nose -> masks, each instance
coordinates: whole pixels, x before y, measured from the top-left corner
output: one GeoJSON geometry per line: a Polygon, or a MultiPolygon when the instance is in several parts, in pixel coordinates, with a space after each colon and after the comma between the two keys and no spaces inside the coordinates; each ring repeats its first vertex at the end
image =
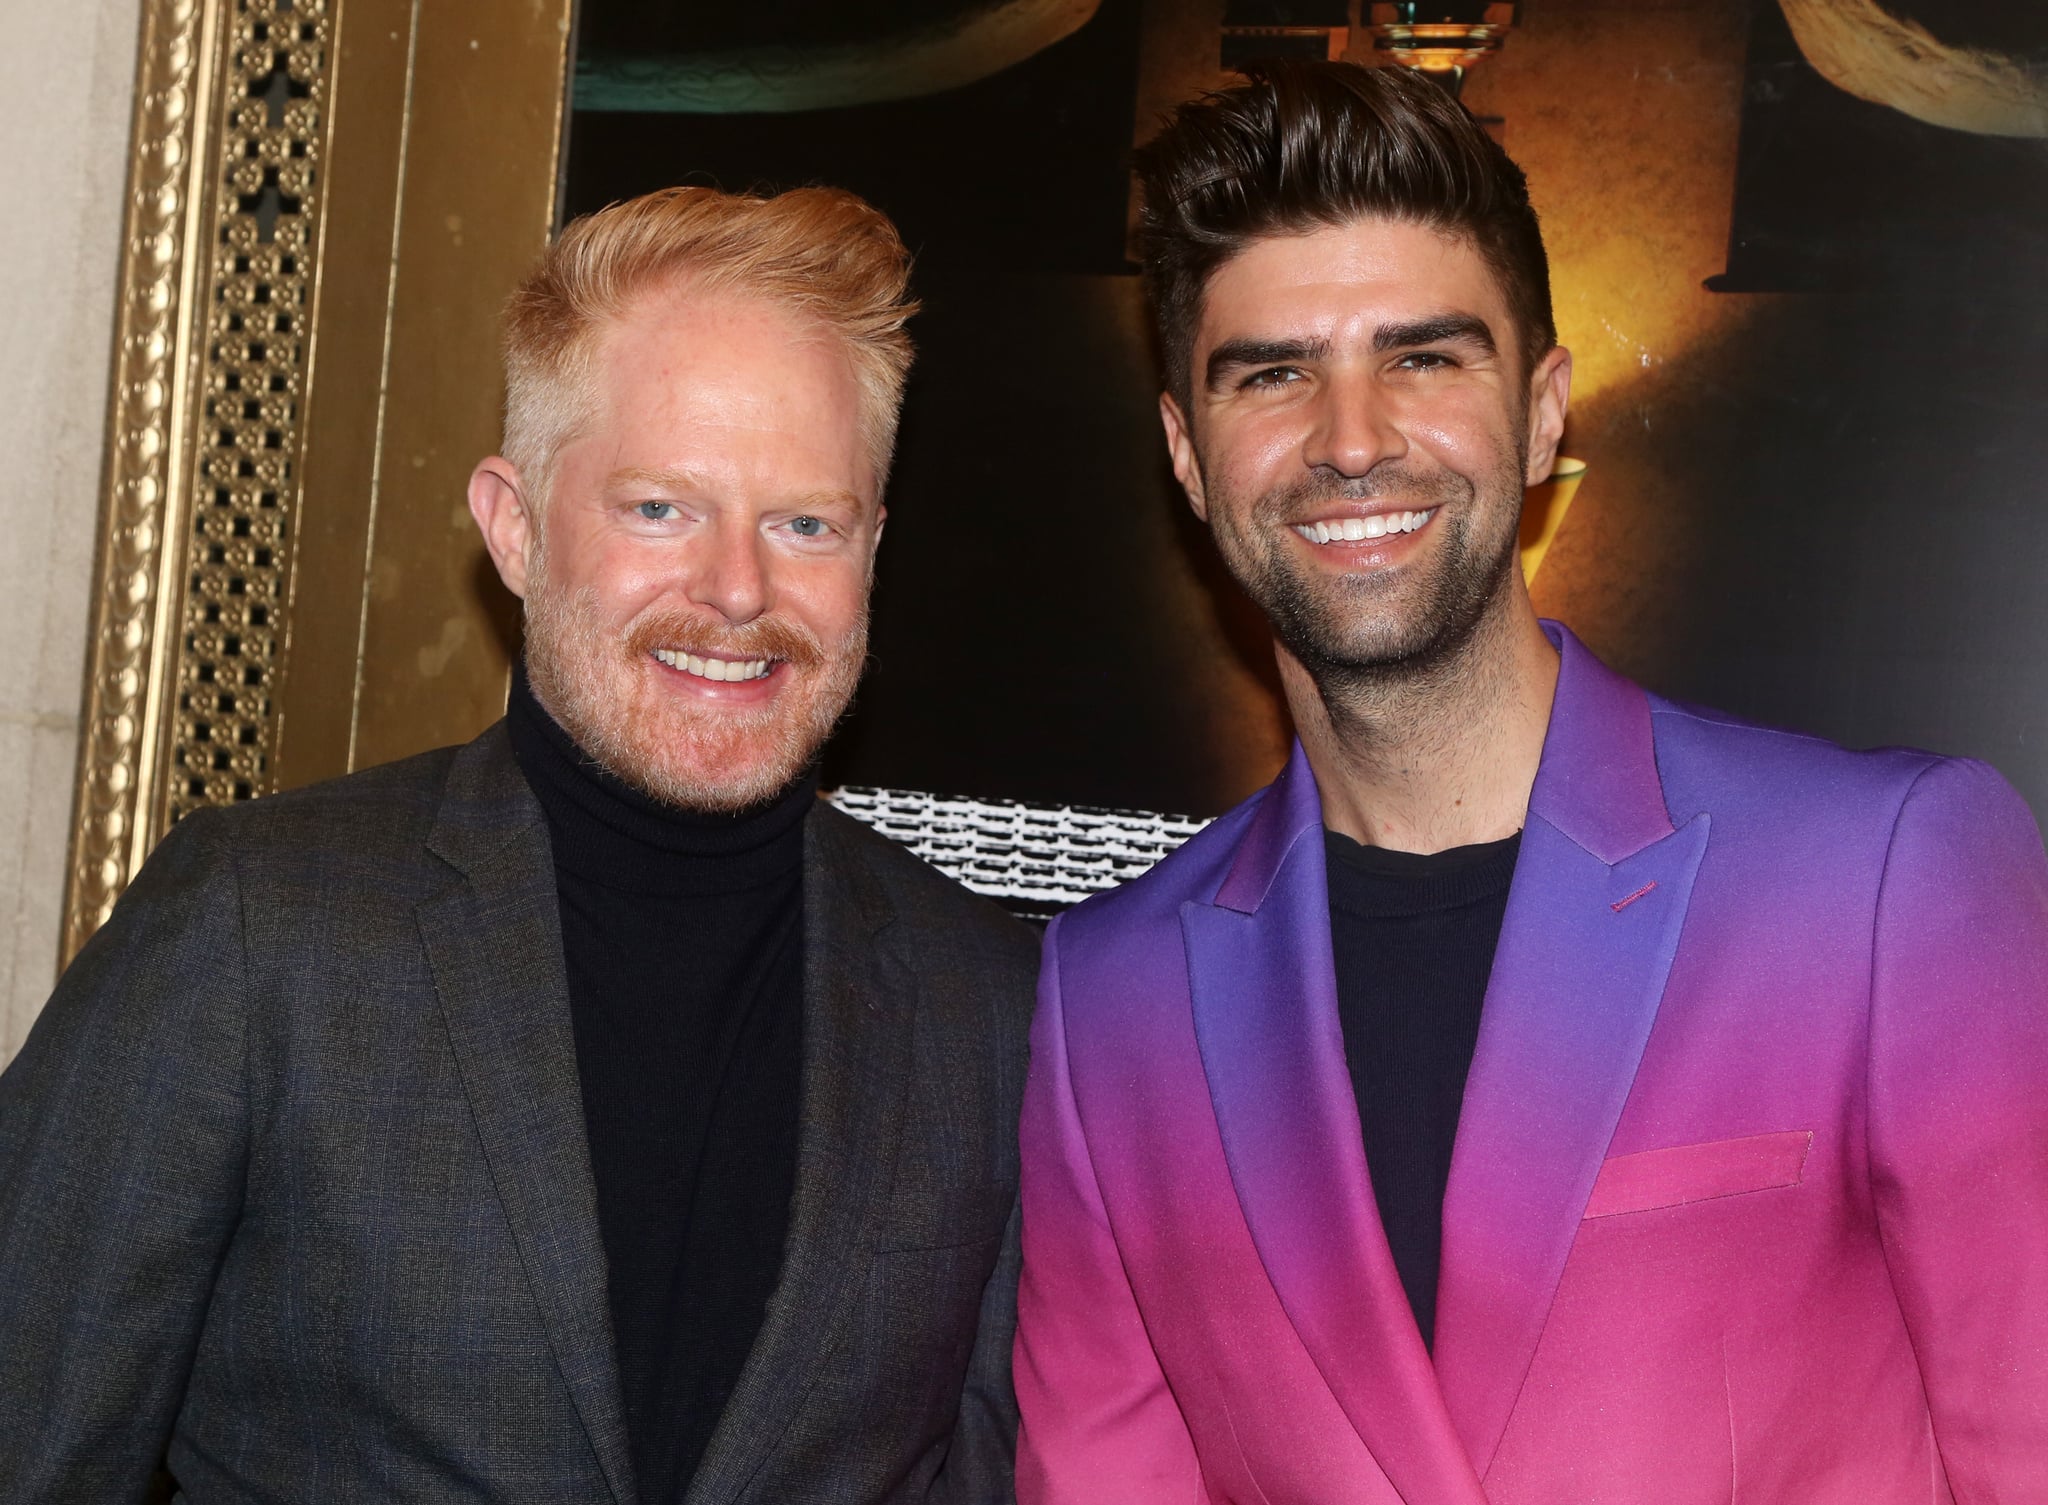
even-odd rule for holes
{"type": "Polygon", "coordinates": [[[731,624],[740,625],[759,617],[768,607],[771,592],[767,563],[763,552],[767,544],[757,530],[741,519],[721,517],[706,532],[689,593],[695,603],[715,611],[731,624]]]}
{"type": "Polygon", "coordinates": [[[1361,374],[1337,373],[1326,379],[1315,398],[1316,407],[1304,446],[1303,459],[1311,469],[1326,468],[1346,478],[1363,477],[1379,463],[1405,455],[1407,445],[1382,394],[1376,392],[1369,378],[1361,374]]]}

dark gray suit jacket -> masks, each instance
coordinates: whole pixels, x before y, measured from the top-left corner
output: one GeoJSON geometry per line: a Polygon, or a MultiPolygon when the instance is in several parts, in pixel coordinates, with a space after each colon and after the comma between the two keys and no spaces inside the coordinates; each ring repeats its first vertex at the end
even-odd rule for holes
{"type": "MultiPolygon", "coordinates": [[[[161,1454],[191,1501],[633,1501],[545,824],[499,726],[471,744],[181,823],[67,974],[0,1087],[0,1502],[139,1499],[161,1454]]],[[[823,805],[806,819],[805,1053],[799,1163],[784,1268],[754,1349],[690,1492],[689,1504],[1007,1500],[1016,1414],[1008,1377],[1016,1282],[1016,1125],[1037,946],[1027,929],[852,820],[823,805]]]]}

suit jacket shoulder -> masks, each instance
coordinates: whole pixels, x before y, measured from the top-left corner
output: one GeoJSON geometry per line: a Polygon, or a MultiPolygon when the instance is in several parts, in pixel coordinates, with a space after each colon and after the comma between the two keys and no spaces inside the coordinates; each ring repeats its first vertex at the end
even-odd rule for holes
{"type": "Polygon", "coordinates": [[[1859,802],[1888,789],[1902,791],[1930,766],[1947,760],[1938,754],[1913,748],[1852,749],[1819,736],[1756,723],[1722,711],[1679,703],[1648,695],[1658,768],[1675,823],[1683,823],[1682,805],[1688,794],[1719,795],[1740,784],[1750,784],[1774,800],[1791,791],[1829,803],[1859,802]]]}
{"type": "Polygon", "coordinates": [[[502,723],[465,745],[445,747],[239,805],[197,812],[179,827],[201,821],[253,877],[287,883],[300,879],[331,885],[340,878],[364,889],[365,897],[398,897],[389,884],[416,901],[422,882],[438,883],[448,870],[439,862],[423,861],[438,828],[451,820],[485,818],[507,830],[539,829],[540,809],[519,774],[502,723]]]}
{"type": "Polygon", "coordinates": [[[1725,713],[1688,706],[1649,696],[1658,770],[1673,823],[1680,826],[1699,812],[1711,813],[1717,843],[1753,838],[1795,867],[1804,857],[1828,861],[1839,871],[1861,871],[1874,880],[1885,867],[1894,836],[1910,805],[1939,825],[2031,827],[2032,820],[2019,796],[1999,773],[1984,762],[1905,747],[1850,749],[1820,737],[1754,724],[1725,713]]]}

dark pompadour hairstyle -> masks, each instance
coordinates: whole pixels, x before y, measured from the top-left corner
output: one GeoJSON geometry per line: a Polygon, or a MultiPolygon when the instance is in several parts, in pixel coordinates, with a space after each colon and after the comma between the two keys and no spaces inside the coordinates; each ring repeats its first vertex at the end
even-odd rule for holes
{"type": "Polygon", "coordinates": [[[1136,158],[1144,197],[1138,237],[1169,390],[1185,405],[1190,399],[1192,346],[1206,284],[1216,270],[1257,238],[1301,233],[1374,215],[1422,224],[1469,238],[1498,278],[1518,327],[1528,366],[1556,343],[1546,257],[1524,174],[1443,88],[1402,67],[1369,68],[1343,63],[1272,62],[1247,70],[1247,81],[1183,105],[1136,158]]]}

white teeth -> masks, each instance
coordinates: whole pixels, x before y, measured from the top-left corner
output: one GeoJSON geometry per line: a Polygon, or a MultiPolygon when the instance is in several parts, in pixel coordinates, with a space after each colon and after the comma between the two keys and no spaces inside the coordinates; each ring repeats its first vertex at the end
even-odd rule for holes
{"type": "Polygon", "coordinates": [[[1390,535],[1416,531],[1432,518],[1434,509],[1338,519],[1294,525],[1296,532],[1312,543],[1351,542],[1375,540],[1390,535]]]}
{"type": "Polygon", "coordinates": [[[713,682],[744,682],[766,677],[772,667],[772,661],[764,659],[736,661],[702,657],[669,649],[656,649],[654,658],[670,667],[713,682]]]}

